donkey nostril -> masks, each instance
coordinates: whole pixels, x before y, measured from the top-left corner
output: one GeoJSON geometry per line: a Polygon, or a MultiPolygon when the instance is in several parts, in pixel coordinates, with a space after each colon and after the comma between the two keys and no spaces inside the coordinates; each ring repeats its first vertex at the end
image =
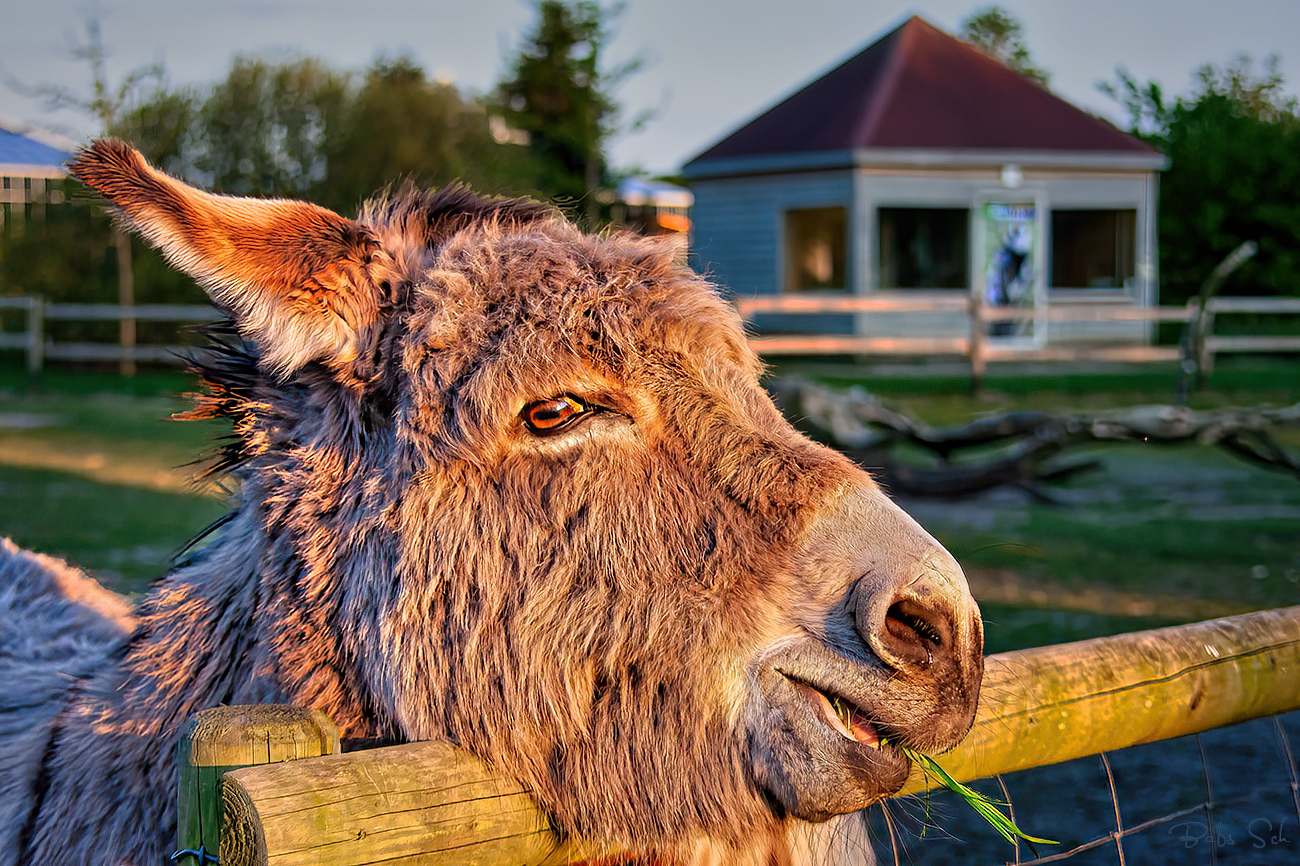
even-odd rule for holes
{"type": "Polygon", "coordinates": [[[918,664],[931,662],[936,651],[944,649],[949,644],[949,631],[942,615],[913,600],[905,600],[894,603],[887,610],[883,625],[883,640],[890,653],[902,660],[918,664]]]}
{"type": "Polygon", "coordinates": [[[912,640],[919,639],[939,646],[943,646],[943,637],[939,630],[919,615],[907,611],[901,602],[892,606],[886,614],[886,628],[898,639],[912,640]]]}

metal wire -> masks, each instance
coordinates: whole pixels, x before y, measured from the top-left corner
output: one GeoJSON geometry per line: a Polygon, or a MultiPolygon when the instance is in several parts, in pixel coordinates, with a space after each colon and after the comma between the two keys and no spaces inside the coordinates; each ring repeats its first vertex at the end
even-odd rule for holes
{"type": "Polygon", "coordinates": [[[1036,851],[1033,859],[1023,859],[1020,847],[1011,848],[959,802],[935,793],[935,814],[943,813],[943,832],[922,833],[919,825],[890,826],[896,860],[900,848],[906,852],[901,861],[920,866],[930,863],[1003,863],[1007,866],[1037,866],[1054,863],[1127,864],[1268,864],[1300,861],[1300,779],[1293,744],[1300,741],[1300,711],[1189,737],[1120,750],[1095,757],[977,782],[987,796],[998,796],[988,787],[996,784],[1017,825],[1032,835],[1069,839],[1060,850],[1036,851]]]}
{"type": "Polygon", "coordinates": [[[200,866],[204,866],[204,864],[218,864],[219,862],[217,855],[207,852],[204,846],[200,845],[198,849],[182,849],[175,852],[168,858],[170,862],[179,862],[182,857],[188,858],[193,857],[200,866]]]}

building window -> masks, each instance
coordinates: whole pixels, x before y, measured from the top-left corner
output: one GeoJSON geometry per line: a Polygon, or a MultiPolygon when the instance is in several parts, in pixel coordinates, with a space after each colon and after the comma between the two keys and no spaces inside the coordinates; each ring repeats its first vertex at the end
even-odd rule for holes
{"type": "Polygon", "coordinates": [[[785,214],[785,242],[784,289],[789,290],[847,290],[848,210],[843,206],[787,210],[785,214]]]}
{"type": "Polygon", "coordinates": [[[880,289],[969,289],[969,211],[963,208],[890,208],[879,209],[880,289]]]}
{"type": "Polygon", "coordinates": [[[1051,217],[1052,286],[1056,288],[1083,289],[1120,289],[1132,287],[1136,271],[1136,238],[1137,210],[1095,210],[1052,210],[1051,217]]]}

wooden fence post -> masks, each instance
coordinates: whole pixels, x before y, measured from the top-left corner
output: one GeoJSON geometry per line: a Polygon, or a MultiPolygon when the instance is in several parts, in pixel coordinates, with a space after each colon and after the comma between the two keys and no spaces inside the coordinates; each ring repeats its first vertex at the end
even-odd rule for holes
{"type": "MultiPolygon", "coordinates": [[[[130,235],[121,227],[114,229],[114,241],[116,249],[119,278],[119,304],[123,306],[125,313],[133,313],[131,309],[135,303],[134,282],[132,260],[132,243],[130,235]]],[[[132,316],[124,316],[119,321],[119,341],[122,354],[119,364],[120,375],[129,377],[137,374],[135,351],[137,339],[137,320],[132,316]]]]}
{"type": "MultiPolygon", "coordinates": [[[[1194,733],[1300,709],[1300,605],[1189,624],[987,656],[977,720],[964,741],[940,760],[954,779],[969,781],[1194,733]]],[[[937,785],[916,767],[903,795],[937,785]]]]}
{"type": "MultiPolygon", "coordinates": [[[[225,706],[201,711],[191,716],[182,728],[177,746],[178,798],[177,853],[191,851],[188,862],[183,855],[177,858],[177,863],[204,866],[225,846],[247,840],[223,840],[220,835],[222,808],[221,777],[227,770],[339,753],[339,732],[333,721],[319,710],[279,705],[225,706]]],[[[227,860],[222,850],[221,861],[227,860]]]]}
{"type": "Polygon", "coordinates": [[[35,296],[28,299],[26,326],[27,350],[26,349],[27,371],[32,378],[40,375],[43,369],[44,359],[44,314],[45,302],[43,297],[35,296]]]}
{"type": "Polygon", "coordinates": [[[971,372],[971,391],[974,396],[980,396],[983,392],[987,368],[987,359],[985,354],[987,335],[987,325],[983,316],[984,300],[980,291],[971,291],[969,310],[970,324],[968,353],[971,372]]]}
{"type": "MultiPolygon", "coordinates": [[[[960,746],[939,759],[954,779],[965,780],[1019,770],[1300,709],[1300,605],[1183,626],[988,656],[979,709],[972,731],[960,746]]],[[[415,742],[297,762],[232,770],[222,779],[225,839],[221,840],[221,866],[548,866],[575,861],[626,863],[617,846],[560,835],[520,782],[502,776],[478,758],[442,742],[415,742]]],[[[905,792],[918,792],[935,784],[917,769],[905,792]]]]}
{"type": "Polygon", "coordinates": [[[600,859],[619,852],[594,843],[560,838],[549,817],[518,782],[500,776],[476,757],[442,742],[416,742],[283,765],[251,767],[230,772],[223,781],[224,831],[220,856],[222,866],[385,866],[396,863],[430,866],[540,866],[600,859]]]}
{"type": "Polygon", "coordinates": [[[1212,304],[1208,304],[1201,308],[1200,314],[1195,323],[1196,333],[1195,338],[1197,369],[1197,386],[1203,385],[1203,380],[1213,372],[1215,358],[1211,338],[1213,329],[1215,312],[1212,304]]]}

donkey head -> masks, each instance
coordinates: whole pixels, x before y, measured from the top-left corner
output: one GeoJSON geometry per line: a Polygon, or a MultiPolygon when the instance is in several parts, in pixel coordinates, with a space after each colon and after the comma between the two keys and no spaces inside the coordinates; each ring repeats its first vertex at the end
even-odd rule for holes
{"type": "Polygon", "coordinates": [[[99,141],[73,161],[75,175],[113,201],[123,219],[205,287],[248,341],[245,369],[214,378],[209,405],[236,419],[243,508],[256,511],[265,539],[258,552],[280,685],[288,695],[332,711],[347,729],[457,742],[524,782],[567,830],[671,853],[703,841],[738,848],[792,816],[812,821],[861,808],[900,788],[909,770],[901,745],[937,752],[956,744],[972,721],[982,670],[981,620],[956,561],[845,458],[802,437],[781,417],[759,383],[760,367],[731,308],[660,241],[624,235],[587,236],[536,202],[405,191],[367,206],[356,222],[306,203],[215,197],[161,174],[125,145],[99,141]]]}

